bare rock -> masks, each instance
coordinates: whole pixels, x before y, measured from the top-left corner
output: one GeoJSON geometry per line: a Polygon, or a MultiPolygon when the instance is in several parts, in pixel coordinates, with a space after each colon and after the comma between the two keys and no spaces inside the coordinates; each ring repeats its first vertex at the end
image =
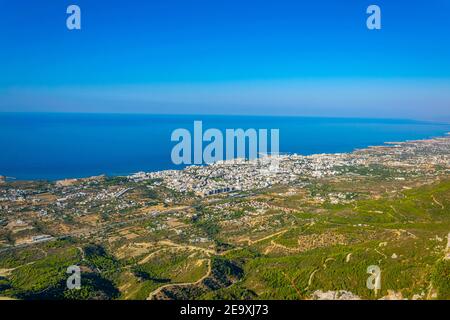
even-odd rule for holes
{"type": "Polygon", "coordinates": [[[362,299],[358,296],[348,291],[343,290],[335,291],[330,291],[324,292],[321,290],[316,290],[312,295],[311,299],[314,300],[360,300],[362,299]]]}

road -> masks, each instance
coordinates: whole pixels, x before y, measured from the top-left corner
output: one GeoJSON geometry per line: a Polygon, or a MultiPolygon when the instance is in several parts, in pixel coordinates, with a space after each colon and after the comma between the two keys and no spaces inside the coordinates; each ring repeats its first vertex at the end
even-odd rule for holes
{"type": "Polygon", "coordinates": [[[211,261],[209,258],[208,263],[208,269],[207,273],[198,280],[194,282],[188,283],[174,283],[165,285],[158,288],[152,292],[150,294],[147,299],[148,300],[152,300],[154,296],[161,292],[164,288],[172,287],[183,286],[195,285],[199,284],[204,280],[210,276],[212,271],[211,261]]]}

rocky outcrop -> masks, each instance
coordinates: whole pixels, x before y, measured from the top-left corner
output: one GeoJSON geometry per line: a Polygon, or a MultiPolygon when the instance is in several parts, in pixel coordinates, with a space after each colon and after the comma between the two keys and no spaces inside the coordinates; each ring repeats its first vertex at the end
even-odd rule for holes
{"type": "Polygon", "coordinates": [[[401,292],[397,292],[393,290],[387,290],[387,295],[380,298],[379,300],[405,300],[401,292]]]}
{"type": "Polygon", "coordinates": [[[335,291],[330,291],[324,292],[321,290],[316,290],[312,295],[311,299],[314,300],[361,300],[360,296],[355,295],[351,292],[343,290],[335,291]]]}

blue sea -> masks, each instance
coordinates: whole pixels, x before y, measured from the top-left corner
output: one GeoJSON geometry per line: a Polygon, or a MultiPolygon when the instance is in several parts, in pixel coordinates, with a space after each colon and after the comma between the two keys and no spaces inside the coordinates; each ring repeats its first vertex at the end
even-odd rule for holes
{"type": "Polygon", "coordinates": [[[203,121],[204,130],[209,128],[226,129],[280,129],[280,152],[285,153],[309,154],[347,152],[372,145],[380,145],[388,141],[400,141],[429,138],[443,135],[450,131],[450,124],[445,124],[404,120],[296,117],[261,116],[216,116],[170,115],[114,114],[17,113],[0,113],[0,174],[22,180],[35,179],[56,180],[54,179],[85,177],[102,174],[113,175],[123,175],[140,171],[154,171],[168,169],[182,169],[171,162],[171,150],[176,143],[170,140],[172,131],[178,128],[185,128],[192,131],[195,119],[203,121]]]}

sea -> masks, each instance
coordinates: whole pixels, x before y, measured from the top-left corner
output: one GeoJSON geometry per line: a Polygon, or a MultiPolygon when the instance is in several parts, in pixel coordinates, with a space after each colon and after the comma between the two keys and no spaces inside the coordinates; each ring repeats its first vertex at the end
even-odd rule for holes
{"type": "Polygon", "coordinates": [[[202,121],[203,129],[216,128],[225,133],[225,129],[279,129],[280,152],[307,155],[322,153],[335,153],[350,152],[356,149],[392,142],[430,138],[444,135],[450,131],[450,124],[397,119],[327,118],[283,116],[177,115],[119,114],[36,113],[0,113],[0,174],[10,179],[27,180],[53,180],[86,177],[104,174],[111,176],[126,175],[141,171],[149,172],[171,169],[182,169],[184,165],[175,165],[171,159],[171,150],[177,142],[170,141],[173,130],[183,128],[193,132],[194,121],[202,121]]]}

